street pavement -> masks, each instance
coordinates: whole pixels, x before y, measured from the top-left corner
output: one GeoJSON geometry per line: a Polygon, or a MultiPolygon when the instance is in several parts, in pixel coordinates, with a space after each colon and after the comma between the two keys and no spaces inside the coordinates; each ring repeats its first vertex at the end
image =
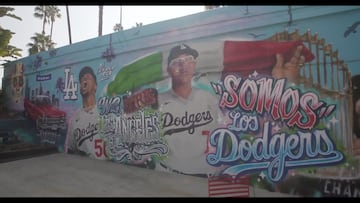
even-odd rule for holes
{"type": "MultiPolygon", "coordinates": [[[[207,178],[202,178],[163,172],[132,166],[120,164],[109,161],[101,161],[82,156],[58,153],[3,163],[0,164],[0,197],[208,197],[208,182],[207,178]]],[[[250,197],[272,197],[285,196],[282,194],[276,193],[250,188],[250,197]]]]}

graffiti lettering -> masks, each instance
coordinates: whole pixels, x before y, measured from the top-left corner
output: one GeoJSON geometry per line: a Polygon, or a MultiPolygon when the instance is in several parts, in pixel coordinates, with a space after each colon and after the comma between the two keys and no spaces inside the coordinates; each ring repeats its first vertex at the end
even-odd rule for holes
{"type": "Polygon", "coordinates": [[[108,97],[103,97],[99,99],[98,105],[100,112],[99,111],[100,115],[102,115],[111,113],[118,114],[116,115],[120,114],[121,110],[120,108],[121,98],[116,96],[117,97],[106,98],[108,97]]]}
{"type": "Polygon", "coordinates": [[[213,119],[212,115],[211,115],[210,111],[203,112],[199,113],[194,113],[190,114],[186,111],[184,116],[180,117],[175,117],[170,113],[164,113],[162,116],[163,124],[163,128],[172,127],[172,129],[168,130],[164,132],[164,135],[171,135],[172,133],[184,131],[188,130],[188,134],[193,134],[196,127],[202,126],[207,124],[211,122],[213,119]],[[175,126],[177,127],[180,126],[186,126],[186,128],[173,128],[175,126]]]}
{"type": "Polygon", "coordinates": [[[220,106],[232,109],[239,108],[247,112],[257,111],[261,115],[265,109],[270,114],[274,120],[280,120],[285,121],[288,126],[292,127],[296,126],[305,129],[312,129],[317,123],[321,116],[329,116],[335,109],[335,105],[328,105],[319,99],[317,95],[311,92],[307,92],[301,95],[298,89],[285,88],[285,79],[276,80],[269,78],[262,78],[255,80],[248,78],[244,80],[233,75],[228,75],[224,80],[224,86],[226,91],[223,91],[220,101],[220,106]],[[325,108],[327,113],[318,115],[319,111],[324,111],[325,108]]]}
{"type": "Polygon", "coordinates": [[[112,73],[112,72],[114,69],[114,67],[107,67],[103,64],[101,64],[97,72],[98,75],[99,73],[100,77],[100,81],[109,79],[111,77],[112,73]]]}
{"type": "Polygon", "coordinates": [[[101,130],[106,137],[115,135],[121,138],[121,142],[132,143],[134,142],[139,143],[146,143],[155,142],[159,140],[159,118],[157,113],[146,115],[144,111],[139,111],[138,114],[134,115],[130,117],[120,116],[112,116],[114,117],[107,116],[103,116],[101,120],[102,129],[101,130]]]}
{"type": "Polygon", "coordinates": [[[115,134],[116,132],[116,119],[113,118],[111,114],[106,114],[108,115],[102,115],[100,121],[100,128],[101,134],[105,135],[106,134],[115,134]]]}
{"type": "Polygon", "coordinates": [[[145,112],[141,111],[138,114],[127,119],[122,119],[121,122],[117,122],[117,126],[121,129],[122,138],[123,138],[125,142],[130,142],[128,143],[137,142],[139,143],[144,142],[153,142],[159,138],[159,127],[158,129],[159,122],[159,118],[157,114],[152,114],[145,116],[145,112]]]}
{"type": "Polygon", "coordinates": [[[56,131],[48,130],[39,130],[38,134],[40,138],[41,142],[46,142],[51,144],[55,144],[56,142],[56,138],[61,135],[56,131]]]}
{"type": "Polygon", "coordinates": [[[125,115],[115,116],[113,114],[103,115],[101,121],[102,131],[107,147],[107,151],[109,156],[118,161],[125,159],[128,160],[141,160],[144,155],[155,154],[161,155],[166,154],[168,150],[166,145],[162,143],[159,130],[159,114],[158,112],[147,114],[143,111],[138,111],[137,114],[127,118],[125,115]]]}
{"type": "Polygon", "coordinates": [[[341,163],[344,158],[341,152],[336,151],[334,144],[327,134],[326,130],[315,130],[312,134],[300,132],[288,135],[284,133],[275,134],[270,137],[271,127],[270,123],[265,121],[262,137],[257,138],[252,142],[246,139],[242,139],[237,136],[227,129],[218,129],[212,132],[210,139],[210,144],[216,147],[216,153],[208,154],[207,159],[208,163],[215,166],[219,165],[232,163],[234,165],[226,169],[223,173],[231,175],[241,175],[251,171],[267,170],[269,178],[275,182],[280,181],[286,174],[289,168],[312,166],[326,166],[341,163]],[[224,149],[226,139],[231,139],[231,145],[229,149],[224,149]],[[238,165],[233,163],[243,162],[238,165]]]}
{"type": "Polygon", "coordinates": [[[258,120],[256,116],[241,115],[241,114],[242,113],[233,111],[229,113],[229,117],[233,120],[232,124],[229,124],[227,129],[239,132],[245,132],[249,130],[252,131],[257,131],[259,128],[258,120]]]}

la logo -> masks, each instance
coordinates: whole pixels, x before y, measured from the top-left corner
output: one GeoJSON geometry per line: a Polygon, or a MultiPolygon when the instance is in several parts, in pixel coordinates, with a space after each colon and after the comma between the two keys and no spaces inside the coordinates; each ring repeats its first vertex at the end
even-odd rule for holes
{"type": "Polygon", "coordinates": [[[74,74],[70,74],[71,67],[70,69],[69,67],[64,69],[65,75],[65,83],[64,92],[65,94],[63,98],[65,100],[75,100],[77,99],[77,95],[76,93],[78,86],[77,82],[74,81],[74,74]]]}

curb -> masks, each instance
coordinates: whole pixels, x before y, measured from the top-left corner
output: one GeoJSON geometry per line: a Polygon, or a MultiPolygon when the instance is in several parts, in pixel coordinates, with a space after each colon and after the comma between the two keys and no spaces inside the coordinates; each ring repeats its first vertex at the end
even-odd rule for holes
{"type": "Polygon", "coordinates": [[[8,151],[0,152],[0,163],[4,163],[8,162],[13,161],[30,158],[40,156],[56,153],[58,153],[58,151],[56,147],[54,146],[43,146],[39,145],[37,146],[33,146],[29,148],[23,149],[17,149],[12,151],[8,151]]]}

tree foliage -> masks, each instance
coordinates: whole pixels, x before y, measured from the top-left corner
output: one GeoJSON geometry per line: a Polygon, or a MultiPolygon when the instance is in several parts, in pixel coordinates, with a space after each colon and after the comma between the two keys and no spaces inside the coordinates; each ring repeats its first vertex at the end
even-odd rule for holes
{"type": "Polygon", "coordinates": [[[50,39],[52,39],[53,27],[54,21],[55,23],[56,18],[61,18],[61,16],[60,9],[56,6],[49,6],[48,9],[48,16],[50,20],[51,24],[50,37],[50,39]]]}
{"type": "Polygon", "coordinates": [[[36,6],[34,10],[35,10],[34,17],[38,18],[42,20],[43,20],[42,30],[42,34],[45,34],[45,25],[46,23],[50,23],[48,16],[48,6],[36,6]]]}
{"type": "Polygon", "coordinates": [[[61,17],[60,10],[57,6],[36,6],[34,10],[34,16],[42,20],[42,33],[35,33],[33,37],[31,37],[32,42],[27,44],[30,48],[28,49],[29,53],[29,55],[35,54],[43,51],[47,51],[51,49],[53,49],[56,44],[51,40],[52,36],[53,26],[54,23],[56,18],[60,18],[61,17]],[[50,35],[46,35],[45,31],[45,27],[46,23],[51,24],[51,26],[50,35]]]}
{"type": "MultiPolygon", "coordinates": [[[[16,47],[9,44],[12,37],[15,33],[10,30],[4,28],[0,26],[0,57],[10,57],[14,58],[21,57],[21,53],[20,53],[22,50],[16,47]]],[[[9,17],[20,20],[20,21],[23,20],[19,17],[9,12],[15,11],[14,10],[14,8],[8,7],[0,7],[0,17],[9,17]]]]}
{"type": "Polygon", "coordinates": [[[46,35],[41,33],[35,33],[33,37],[31,37],[31,39],[33,42],[34,43],[29,43],[26,45],[30,47],[28,51],[29,51],[29,55],[32,55],[43,51],[47,51],[51,49],[54,49],[54,46],[57,44],[50,39],[50,35],[46,35]]]}
{"type": "Polygon", "coordinates": [[[123,30],[123,26],[119,23],[117,24],[115,24],[113,28],[113,29],[115,32],[122,31],[123,30]]]}

